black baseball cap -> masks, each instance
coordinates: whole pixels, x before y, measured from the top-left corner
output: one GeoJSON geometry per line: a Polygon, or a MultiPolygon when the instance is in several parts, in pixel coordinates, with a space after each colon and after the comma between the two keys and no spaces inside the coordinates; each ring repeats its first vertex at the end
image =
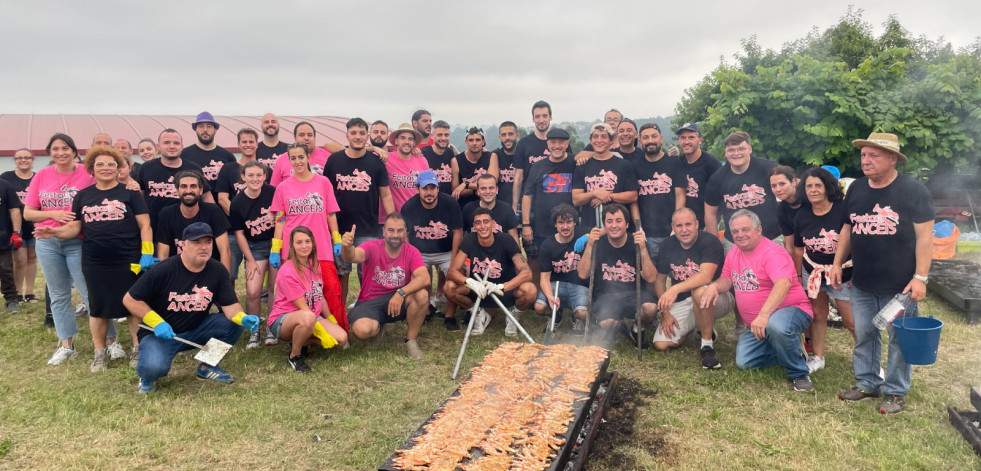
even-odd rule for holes
{"type": "Polygon", "coordinates": [[[680,135],[684,131],[692,131],[697,133],[701,136],[701,131],[699,125],[696,123],[692,123],[684,123],[680,128],[675,131],[676,135],[680,135]]]}
{"type": "Polygon", "coordinates": [[[195,222],[185,228],[182,234],[182,239],[193,241],[205,237],[214,237],[212,228],[209,224],[202,222],[195,222]]]}

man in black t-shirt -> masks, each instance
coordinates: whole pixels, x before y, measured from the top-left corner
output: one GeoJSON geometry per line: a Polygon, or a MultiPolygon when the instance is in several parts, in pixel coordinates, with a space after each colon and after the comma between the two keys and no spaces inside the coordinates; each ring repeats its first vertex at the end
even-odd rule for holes
{"type": "Polygon", "coordinates": [[[853,354],[853,368],[857,383],[855,387],[839,393],[839,399],[854,401],[870,397],[887,396],[877,409],[881,413],[898,413],[904,408],[906,396],[911,384],[912,366],[905,361],[892,327],[888,326],[889,344],[884,378],[879,375],[881,360],[881,333],[871,320],[898,293],[908,293],[911,301],[902,314],[905,318],[918,316],[918,302],[925,297],[932,256],[933,231],[935,212],[933,201],[924,185],[897,171],[897,164],[907,164],[907,157],[900,152],[898,136],[887,133],[872,133],[868,139],[852,141],[861,151],[861,167],[865,176],[851,184],[844,200],[846,212],[831,273],[831,284],[838,290],[842,282],[842,265],[850,253],[854,264],[850,294],[855,326],[856,344],[853,354]]]}
{"type": "Polygon", "coordinates": [[[256,160],[268,167],[270,170],[267,174],[267,184],[271,178],[271,169],[275,164],[277,156],[287,152],[287,144],[280,141],[279,136],[280,128],[277,116],[271,113],[266,113],[261,120],[261,127],[263,134],[263,140],[259,142],[256,151],[256,160]]]}
{"type": "Polygon", "coordinates": [[[543,242],[539,251],[539,260],[542,268],[539,285],[540,290],[534,307],[536,314],[549,315],[554,304],[560,309],[566,307],[573,311],[575,322],[572,330],[574,334],[582,334],[587,311],[588,297],[588,281],[579,277],[577,268],[582,256],[574,250],[575,241],[582,233],[575,228],[579,213],[571,205],[560,204],[551,211],[551,220],[556,229],[556,234],[543,242]],[[554,292],[554,282],[560,282],[558,294],[554,292]]]}
{"type": "Polygon", "coordinates": [[[475,232],[475,229],[467,221],[472,221],[474,212],[477,207],[488,208],[492,213],[492,218],[495,222],[494,233],[506,233],[512,236],[517,244],[519,242],[517,229],[518,223],[517,218],[510,206],[498,199],[498,188],[497,179],[489,174],[484,174],[477,178],[477,193],[480,200],[469,203],[463,208],[464,232],[475,232]]]}
{"type": "Polygon", "coordinates": [[[516,150],[518,134],[517,133],[517,125],[510,121],[505,121],[499,125],[499,138],[501,142],[501,147],[492,152],[497,158],[500,176],[498,184],[499,188],[498,196],[501,201],[507,203],[511,208],[513,212],[517,212],[520,201],[520,187],[514,185],[516,169],[515,162],[516,150]]]}
{"type": "Polygon", "coordinates": [[[674,236],[664,240],[655,262],[657,271],[654,288],[662,318],[653,340],[654,348],[664,351],[681,346],[688,335],[698,328],[701,333],[701,355],[703,368],[710,369],[722,368],[714,348],[714,322],[731,311],[735,301],[732,293],[728,291],[718,296],[717,300],[706,307],[701,307],[702,296],[708,284],[719,278],[725,258],[722,245],[717,236],[700,230],[694,212],[689,208],[682,208],[675,211],[671,219],[674,236]],[[670,289],[666,282],[670,276],[671,282],[670,289]]]}
{"type": "Polygon", "coordinates": [[[574,205],[580,209],[582,227],[599,227],[594,208],[607,204],[616,203],[628,205],[636,202],[638,191],[637,178],[630,164],[621,158],[617,158],[610,152],[610,146],[615,135],[614,131],[604,123],[598,123],[592,126],[590,133],[590,142],[594,148],[592,157],[582,165],[577,167],[573,176],[572,197],[574,205]]]}
{"type": "MultiPolygon", "coordinates": [[[[182,145],[182,139],[180,134],[172,128],[166,128],[159,134],[157,146],[160,157],[146,162],[142,166],[138,179],[142,192],[145,197],[151,220],[151,226],[156,228],[158,215],[167,206],[174,205],[180,202],[173,177],[179,172],[187,170],[201,172],[201,168],[198,164],[181,159],[182,145]]],[[[202,196],[202,201],[214,203],[210,188],[206,187],[202,196]]]]}
{"type": "Polygon", "coordinates": [[[185,228],[196,222],[207,223],[214,231],[212,238],[215,245],[212,252],[228,272],[231,264],[231,257],[227,232],[230,227],[225,214],[217,204],[201,202],[203,179],[196,171],[184,171],[175,175],[175,186],[180,197],[180,204],[170,206],[161,211],[157,225],[154,229],[154,237],[157,247],[157,256],[161,261],[173,255],[180,255],[183,250],[183,241],[181,237],[185,228]]]}
{"type": "Polygon", "coordinates": [[[484,174],[489,174],[499,178],[499,169],[496,156],[484,150],[485,140],[483,130],[472,126],[467,132],[466,139],[467,150],[453,157],[451,164],[453,175],[453,183],[454,189],[452,195],[458,200],[461,207],[465,207],[469,203],[478,199],[476,195],[477,183],[477,178],[484,174]]]}
{"type": "Polygon", "coordinates": [[[451,162],[454,156],[453,151],[449,148],[450,130],[450,126],[446,121],[438,120],[433,125],[433,144],[429,146],[423,147],[421,149],[422,154],[426,159],[430,168],[436,173],[439,183],[439,190],[448,195],[453,194],[453,175],[451,162]]]}
{"type": "MultiPolygon", "coordinates": [[[[702,138],[700,128],[697,123],[685,123],[676,132],[682,154],[678,158],[682,168],[682,175],[678,177],[686,186],[686,196],[685,205],[694,211],[700,224],[700,228],[704,228],[704,198],[706,185],[709,179],[721,166],[719,159],[711,153],[706,152],[701,149],[702,138]]],[[[668,153],[672,156],[677,154],[668,153]]]]}
{"type": "MultiPolygon", "coordinates": [[[[613,148],[612,152],[618,154],[626,161],[633,163],[644,157],[645,152],[638,140],[638,129],[636,123],[631,119],[624,117],[615,129],[617,147],[613,148]]],[[[657,126],[655,123],[648,123],[644,126],[652,125],[657,126]]],[[[660,133],[658,127],[658,135],[660,133]]]]}
{"type": "Polygon", "coordinates": [[[533,164],[549,158],[548,135],[550,131],[551,115],[552,111],[549,103],[539,99],[531,108],[535,131],[518,140],[514,157],[515,177],[514,185],[522,189],[521,195],[524,195],[524,181],[533,164]]]}
{"type": "Polygon", "coordinates": [[[550,213],[551,209],[561,204],[572,205],[572,180],[576,165],[568,151],[570,135],[563,129],[553,129],[548,132],[548,156],[543,160],[537,162],[530,167],[522,189],[521,221],[522,225],[522,240],[534,271],[537,266],[537,249],[545,239],[555,234],[555,226],[551,225],[545,215],[550,213]],[[532,218],[532,214],[542,214],[541,218],[532,218]]]}
{"type": "MultiPolygon", "coordinates": [[[[249,162],[256,160],[256,154],[258,135],[252,128],[243,128],[237,134],[238,145],[242,155],[238,161],[225,164],[219,172],[216,184],[217,203],[225,213],[226,217],[230,215],[231,200],[246,187],[245,183],[242,177],[241,168],[249,162]]],[[[237,243],[234,231],[229,231],[228,235],[231,258],[231,267],[230,274],[233,284],[237,278],[239,267],[243,259],[243,255],[237,243]]],[[[268,170],[265,175],[270,176],[268,170]]]]}
{"type": "MultiPolygon", "coordinates": [[[[389,186],[389,175],[386,167],[377,153],[366,148],[369,138],[368,124],[361,118],[352,118],[346,123],[348,147],[330,155],[325,166],[323,175],[331,182],[340,212],[336,214],[338,227],[342,230],[349,231],[353,226],[357,226],[355,246],[380,237],[379,212],[380,207],[388,214],[395,210],[389,186]]],[[[339,257],[334,257],[342,293],[342,299],[347,299],[349,275],[353,266],[339,257]]]]}
{"type": "MultiPolygon", "coordinates": [[[[740,209],[747,209],[757,214],[761,221],[764,236],[784,246],[777,217],[778,211],[777,201],[770,188],[769,171],[778,164],[772,161],[752,156],[752,148],[749,134],[741,131],[730,133],[724,141],[727,164],[712,175],[708,181],[705,196],[705,224],[708,231],[714,231],[718,229],[719,220],[729,221],[733,213],[740,209]]],[[[732,247],[732,235],[726,226],[723,244],[727,251],[732,247]]]]}
{"type": "Polygon", "coordinates": [[[214,142],[214,138],[220,126],[209,112],[201,112],[191,126],[197,136],[197,142],[184,148],[181,153],[181,158],[195,163],[201,166],[204,177],[211,188],[213,198],[217,201],[217,192],[216,185],[219,171],[225,164],[234,162],[235,158],[231,153],[214,142]]]}
{"type": "MultiPolygon", "coordinates": [[[[580,278],[587,279],[592,275],[594,287],[592,295],[593,318],[604,331],[602,338],[609,345],[617,341],[622,319],[634,318],[637,308],[637,250],[640,250],[640,274],[645,282],[654,283],[656,272],[647,248],[646,239],[642,231],[635,232],[631,242],[628,232],[628,209],[619,203],[612,203],[604,206],[602,215],[604,228],[594,227],[591,231],[577,269],[580,278]]],[[[657,307],[653,294],[645,288],[640,288],[641,308],[640,331],[655,318],[657,307]]]]}
{"type": "Polygon", "coordinates": [[[494,293],[506,307],[513,305],[520,311],[530,308],[535,300],[537,289],[532,282],[532,275],[526,261],[514,239],[502,234],[495,233],[491,211],[485,208],[477,208],[474,213],[472,222],[477,231],[465,235],[458,251],[453,258],[447,276],[445,292],[448,299],[452,298],[456,304],[467,309],[471,308],[477,299],[478,292],[485,296],[481,301],[481,308],[473,321],[472,335],[481,335],[491,320],[490,315],[483,307],[498,307],[489,294],[494,293]],[[483,279],[484,273],[489,274],[485,282],[470,277],[469,270],[478,275],[483,279]],[[466,260],[472,260],[468,271],[464,266],[466,260]]]}
{"type": "MultiPolygon", "coordinates": [[[[428,170],[420,173],[417,178],[418,195],[412,197],[406,202],[401,211],[406,223],[409,243],[419,250],[430,274],[433,266],[436,268],[438,277],[436,296],[430,296],[431,300],[438,298],[441,293],[445,293],[446,274],[449,269],[452,257],[456,254],[463,236],[463,222],[460,208],[457,202],[448,194],[440,191],[438,178],[435,172],[428,170]]],[[[444,325],[448,331],[460,330],[455,317],[456,306],[451,297],[446,297],[444,325]]]]}
{"type": "MultiPolygon", "coordinates": [[[[648,250],[653,257],[657,257],[659,245],[671,234],[671,216],[675,210],[685,206],[685,194],[686,184],[681,173],[681,164],[678,159],[666,156],[661,147],[663,137],[657,124],[648,122],[642,126],[639,140],[643,155],[632,162],[638,181],[639,191],[637,203],[631,205],[632,216],[635,221],[639,219],[648,241],[648,250]]],[[[620,126],[628,125],[626,120],[620,126]]]]}
{"type": "MultiPolygon", "coordinates": [[[[156,380],[168,375],[175,354],[193,348],[173,339],[175,334],[188,341],[203,345],[213,338],[233,345],[243,333],[243,325],[254,332],[258,329],[259,317],[244,313],[225,269],[211,258],[213,229],[206,224],[198,222],[188,226],[183,232],[181,237],[185,250],[178,256],[162,261],[138,279],[123,298],[123,304],[131,313],[153,329],[153,336],[146,330],[140,330],[139,360],[136,370],[140,378],[138,393],[148,393],[154,391],[156,380]],[[222,313],[209,314],[212,304],[219,304],[222,313]]],[[[221,368],[200,363],[197,368],[197,378],[228,384],[233,383],[233,378],[221,368]]]]}

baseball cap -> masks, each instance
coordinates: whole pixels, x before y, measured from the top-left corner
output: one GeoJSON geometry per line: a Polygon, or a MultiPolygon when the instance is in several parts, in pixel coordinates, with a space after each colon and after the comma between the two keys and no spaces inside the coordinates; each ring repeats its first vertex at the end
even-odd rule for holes
{"type": "Polygon", "coordinates": [[[434,185],[438,186],[438,180],[437,176],[434,171],[430,170],[426,170],[419,173],[417,177],[417,185],[421,188],[430,185],[434,185]]]}
{"type": "Polygon", "coordinates": [[[214,237],[212,228],[209,224],[202,222],[196,222],[187,226],[182,233],[182,240],[189,240],[193,241],[205,237],[214,237]]]}
{"type": "Polygon", "coordinates": [[[688,122],[683,124],[680,128],[675,131],[675,135],[680,135],[684,131],[692,131],[697,133],[701,136],[701,131],[699,125],[696,123],[692,123],[688,122]]]}

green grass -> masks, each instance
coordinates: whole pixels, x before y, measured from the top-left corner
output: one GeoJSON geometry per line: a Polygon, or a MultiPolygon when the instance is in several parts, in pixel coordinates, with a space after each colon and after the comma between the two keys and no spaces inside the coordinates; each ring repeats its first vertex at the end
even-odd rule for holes
{"type": "MultiPolygon", "coordinates": [[[[309,360],[314,373],[305,376],[287,370],[285,345],[245,351],[243,339],[221,364],[237,379],[230,387],[194,379],[192,355],[179,355],[169,376],[158,382],[158,392],[145,396],[136,393],[137,376],[124,360],[115,360],[104,374],[88,373],[92,347],[85,321],[75,344],[80,357],[55,368],[44,364],[57,345],[54,332],[42,327],[43,305],[23,305],[19,314],[0,313],[0,358],[3,362],[0,392],[0,469],[293,469],[374,470],[433,412],[484,355],[503,341],[503,319],[497,318],[484,336],[472,338],[457,382],[449,380],[463,334],[445,332],[440,321],[426,324],[419,339],[426,356],[420,363],[409,360],[401,346],[405,324],[390,325],[384,343],[374,351],[355,341],[348,351],[318,352],[309,360]]],[[[701,369],[696,338],[681,349],[670,353],[645,352],[642,362],[624,341],[614,350],[610,367],[640,399],[610,411],[608,424],[595,444],[605,452],[588,463],[591,470],[654,469],[979,469],[981,461],[947,420],[946,406],[969,408],[968,388],[981,383],[980,326],[966,326],[962,315],[932,296],[923,311],[946,321],[938,363],[915,369],[906,412],[889,417],[876,413],[874,400],[846,405],[834,394],[854,384],[850,366],[851,337],[840,328],[829,331],[828,367],[812,376],[815,391],[804,394],[791,392],[783,370],[739,371],[733,366],[734,344],[717,342],[723,370],[708,371],[701,369]],[[616,425],[629,422],[628,432],[617,436],[616,425]]],[[[522,324],[531,332],[540,333],[544,321],[526,312],[522,324]]],[[[732,316],[720,321],[720,333],[732,328],[732,316]]]]}

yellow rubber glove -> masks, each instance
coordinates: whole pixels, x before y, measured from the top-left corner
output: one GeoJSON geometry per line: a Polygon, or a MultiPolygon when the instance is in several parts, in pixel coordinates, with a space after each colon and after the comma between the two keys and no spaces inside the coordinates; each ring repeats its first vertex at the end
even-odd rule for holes
{"type": "Polygon", "coordinates": [[[280,253],[282,249],[283,243],[284,242],[280,239],[273,238],[272,240],[271,238],[271,252],[280,253]]]}
{"type": "Polygon", "coordinates": [[[163,318],[159,314],[152,310],[151,310],[144,316],[143,321],[144,323],[151,327],[156,327],[160,322],[165,322],[163,318]]]}
{"type": "Polygon", "coordinates": [[[332,234],[332,242],[335,243],[340,243],[342,242],[342,238],[341,234],[337,231],[332,231],[331,236],[332,234]]]}
{"type": "Polygon", "coordinates": [[[316,322],[314,326],[313,335],[319,339],[320,339],[323,348],[328,349],[335,347],[338,343],[337,340],[332,337],[319,322],[316,322]]]}

